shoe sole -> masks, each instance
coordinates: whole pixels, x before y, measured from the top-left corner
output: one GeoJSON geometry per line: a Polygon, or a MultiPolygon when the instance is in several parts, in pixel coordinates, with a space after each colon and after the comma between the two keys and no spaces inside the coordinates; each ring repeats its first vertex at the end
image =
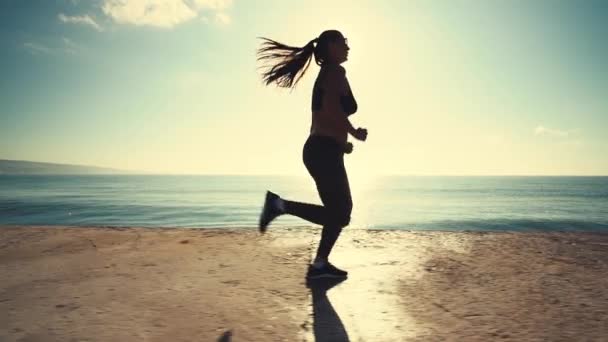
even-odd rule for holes
{"type": "Polygon", "coordinates": [[[265,197],[264,204],[262,210],[259,221],[259,231],[264,234],[267,229],[268,224],[264,225],[262,223],[264,217],[267,216],[269,209],[268,207],[270,198],[271,198],[271,194],[268,190],[265,197]]]}
{"type": "Polygon", "coordinates": [[[313,276],[307,276],[307,279],[314,279],[331,278],[347,278],[347,275],[342,275],[344,276],[339,275],[323,274],[319,275],[313,276]]]}

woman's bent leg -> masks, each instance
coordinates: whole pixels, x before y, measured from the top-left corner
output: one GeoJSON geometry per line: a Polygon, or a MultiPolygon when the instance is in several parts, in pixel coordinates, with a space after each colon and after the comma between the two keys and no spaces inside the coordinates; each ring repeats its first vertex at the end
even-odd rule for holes
{"type": "Polygon", "coordinates": [[[299,217],[312,223],[320,225],[324,225],[326,221],[326,211],[324,206],[306,203],[298,202],[294,201],[284,200],[285,206],[285,213],[299,217]]]}

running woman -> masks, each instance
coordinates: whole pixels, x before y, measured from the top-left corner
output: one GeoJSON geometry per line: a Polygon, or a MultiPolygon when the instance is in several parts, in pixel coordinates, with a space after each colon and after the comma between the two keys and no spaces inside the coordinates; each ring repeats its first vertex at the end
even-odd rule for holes
{"type": "Polygon", "coordinates": [[[342,65],[347,60],[349,48],[345,37],[338,30],[326,30],[303,47],[292,47],[267,38],[262,38],[263,42],[258,50],[258,60],[272,63],[262,76],[266,85],[273,83],[281,87],[293,88],[307,70],[313,55],[316,63],[320,68],[312,92],[312,119],[309,136],[303,147],[303,163],[314,180],[323,205],[304,203],[285,199],[270,191],[267,191],[259,223],[259,232],[264,233],[272,220],[283,214],[293,215],[313,223],[323,226],[320,243],[314,261],[308,268],[307,278],[347,278],[347,272],[336,267],[329,262],[328,257],[342,229],[349,224],[352,210],[352,201],[349,183],[344,163],[344,154],[352,152],[353,146],[347,139],[349,134],[358,140],[365,141],[367,137],[367,130],[363,128],[355,129],[348,118],[357,111],[357,105],[342,65]]]}

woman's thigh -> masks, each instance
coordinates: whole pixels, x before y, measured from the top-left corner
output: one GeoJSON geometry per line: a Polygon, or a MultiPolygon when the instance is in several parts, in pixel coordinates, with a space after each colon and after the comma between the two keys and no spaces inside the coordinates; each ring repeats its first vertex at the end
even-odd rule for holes
{"type": "Polygon", "coordinates": [[[319,168],[314,177],[314,178],[319,195],[323,204],[329,211],[341,213],[349,216],[352,209],[352,201],[349,183],[346,171],[343,163],[337,162],[335,163],[331,163],[319,168]]]}

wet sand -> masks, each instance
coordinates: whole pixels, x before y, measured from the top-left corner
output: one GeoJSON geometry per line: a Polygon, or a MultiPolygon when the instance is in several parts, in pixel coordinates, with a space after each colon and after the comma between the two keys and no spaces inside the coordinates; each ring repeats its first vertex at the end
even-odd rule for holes
{"type": "Polygon", "coordinates": [[[316,282],[307,286],[303,275],[319,240],[319,229],[271,228],[265,236],[253,230],[33,227],[0,226],[0,337],[0,341],[398,341],[607,341],[608,324],[608,233],[498,233],[378,231],[346,229],[332,253],[332,262],[350,272],[348,279],[340,283],[316,282]]]}

